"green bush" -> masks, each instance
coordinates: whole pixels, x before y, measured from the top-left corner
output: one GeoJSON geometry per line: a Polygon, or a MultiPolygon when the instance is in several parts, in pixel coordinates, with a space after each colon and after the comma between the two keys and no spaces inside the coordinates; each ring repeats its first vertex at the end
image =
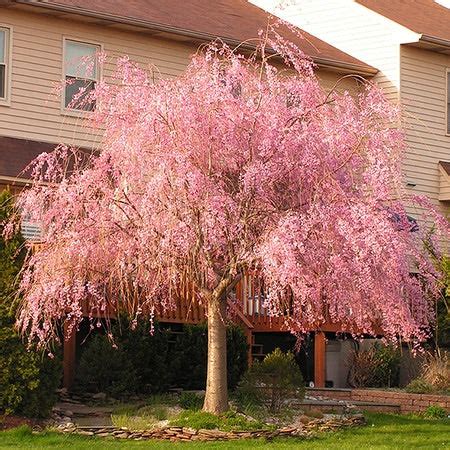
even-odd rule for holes
{"type": "Polygon", "coordinates": [[[182,334],[177,335],[176,340],[170,353],[170,372],[172,376],[171,385],[188,390],[199,390],[205,388],[206,378],[207,348],[207,329],[206,325],[201,324],[199,325],[184,325],[182,334]]]}
{"type": "Polygon", "coordinates": [[[17,309],[15,298],[18,275],[24,259],[24,241],[19,232],[5,243],[3,239],[3,225],[13,211],[13,200],[11,194],[7,191],[2,191],[0,195],[0,350],[0,410],[6,413],[15,413],[33,417],[47,417],[56,399],[55,389],[59,386],[61,371],[60,358],[56,357],[50,359],[44,353],[36,351],[32,348],[28,350],[22,338],[14,328],[15,317],[17,309]]]}
{"type": "Polygon", "coordinates": [[[115,349],[106,336],[98,334],[92,337],[84,349],[81,355],[76,373],[75,386],[76,390],[91,392],[104,392],[113,396],[128,393],[135,393],[138,389],[138,379],[136,372],[127,355],[120,344],[115,349]]]}
{"type": "Polygon", "coordinates": [[[443,419],[447,418],[447,413],[445,409],[443,407],[439,406],[431,405],[422,413],[423,417],[430,419],[443,419]]]}
{"type": "MultiPolygon", "coordinates": [[[[178,335],[173,349],[170,353],[170,358],[169,365],[172,376],[172,385],[188,390],[196,390],[205,389],[206,381],[207,347],[207,327],[204,323],[197,325],[185,325],[183,328],[183,334],[178,335]]],[[[237,385],[243,374],[247,368],[247,343],[245,334],[240,327],[231,324],[227,329],[227,373],[228,387],[233,390],[237,385]]]]}
{"type": "MultiPolygon", "coordinates": [[[[171,333],[161,328],[158,323],[154,323],[154,333],[150,334],[150,323],[143,321],[132,331],[128,319],[122,317],[119,323],[113,326],[113,333],[117,349],[113,348],[107,337],[100,335],[93,335],[82,348],[76,372],[75,389],[79,391],[97,392],[102,391],[114,396],[129,393],[156,393],[163,392],[172,385],[188,390],[199,390],[205,388],[206,380],[207,340],[207,329],[204,324],[183,326],[183,333],[177,334],[175,342],[170,344],[171,333]]],[[[227,333],[228,386],[234,388],[247,367],[247,346],[245,334],[238,326],[229,326],[227,333]]]]}
{"type": "Polygon", "coordinates": [[[146,393],[157,393],[165,391],[170,386],[168,344],[168,339],[167,332],[161,328],[157,322],[154,323],[154,331],[152,335],[150,328],[151,325],[149,321],[141,321],[137,324],[136,328],[132,330],[129,322],[126,318],[121,318],[120,331],[118,325],[113,333],[117,338],[120,347],[133,367],[139,392],[146,393]]]}
{"type": "Polygon", "coordinates": [[[266,406],[268,410],[275,413],[279,412],[284,401],[293,398],[300,400],[304,398],[305,390],[303,378],[300,370],[295,360],[294,355],[290,352],[284,353],[278,348],[266,356],[262,362],[256,362],[246,373],[239,384],[237,389],[236,396],[238,403],[241,408],[246,408],[249,404],[266,406]]]}
{"type": "Polygon", "coordinates": [[[351,387],[391,387],[398,386],[399,382],[400,364],[400,351],[392,346],[385,346],[377,343],[367,350],[356,350],[351,354],[350,361],[350,368],[348,378],[348,382],[351,387]]]}
{"type": "Polygon", "coordinates": [[[193,392],[183,392],[180,397],[179,402],[179,404],[183,409],[195,411],[201,409],[204,401],[204,396],[201,396],[193,392]]]}

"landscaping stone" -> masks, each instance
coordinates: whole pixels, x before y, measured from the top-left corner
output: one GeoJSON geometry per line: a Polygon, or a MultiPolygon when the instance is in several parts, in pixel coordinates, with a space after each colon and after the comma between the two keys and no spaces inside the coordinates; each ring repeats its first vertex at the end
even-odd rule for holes
{"type": "Polygon", "coordinates": [[[205,429],[195,430],[191,428],[177,427],[165,427],[142,431],[125,431],[124,429],[116,427],[82,427],[72,424],[65,426],[58,427],[57,430],[65,433],[73,433],[88,436],[109,437],[117,439],[148,440],[146,439],[170,440],[171,442],[182,441],[208,441],[263,438],[271,439],[277,436],[291,437],[308,437],[317,432],[331,432],[350,427],[360,426],[365,424],[364,416],[357,414],[349,417],[342,417],[311,419],[306,423],[301,423],[297,426],[284,427],[277,430],[270,430],[234,431],[227,432],[219,430],[207,430],[205,429]]]}

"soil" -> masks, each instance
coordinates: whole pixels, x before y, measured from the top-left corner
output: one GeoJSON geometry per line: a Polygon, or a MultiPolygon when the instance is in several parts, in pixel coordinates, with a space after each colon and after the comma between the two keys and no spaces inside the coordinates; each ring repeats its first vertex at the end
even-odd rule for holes
{"type": "Polygon", "coordinates": [[[43,419],[34,419],[13,415],[0,415],[0,431],[3,431],[9,429],[18,427],[22,425],[27,425],[34,429],[43,429],[45,426],[43,419]]]}

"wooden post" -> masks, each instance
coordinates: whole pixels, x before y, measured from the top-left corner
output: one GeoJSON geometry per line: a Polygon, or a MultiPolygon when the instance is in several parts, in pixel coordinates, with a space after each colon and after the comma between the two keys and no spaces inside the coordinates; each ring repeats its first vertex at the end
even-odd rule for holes
{"type": "Polygon", "coordinates": [[[249,368],[251,367],[253,362],[252,353],[253,338],[253,334],[251,330],[247,328],[246,330],[247,342],[248,347],[247,351],[248,367],[249,368]]]}
{"type": "Polygon", "coordinates": [[[68,324],[69,323],[65,322],[64,327],[64,334],[63,357],[63,387],[69,389],[72,387],[74,379],[75,369],[76,343],[76,329],[73,330],[70,336],[68,334],[68,324]]]}
{"type": "Polygon", "coordinates": [[[326,369],[326,346],[325,335],[323,331],[318,331],[315,333],[314,346],[314,386],[320,388],[325,387],[326,369]]]}

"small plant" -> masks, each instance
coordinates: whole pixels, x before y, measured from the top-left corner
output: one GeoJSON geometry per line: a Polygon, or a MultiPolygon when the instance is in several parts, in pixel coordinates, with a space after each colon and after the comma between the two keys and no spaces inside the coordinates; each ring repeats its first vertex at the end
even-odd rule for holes
{"type": "Polygon", "coordinates": [[[294,355],[290,352],[284,353],[278,348],[270,354],[266,356],[262,362],[255,362],[253,366],[248,370],[239,384],[236,394],[238,404],[241,408],[245,408],[249,405],[263,405],[267,407],[269,411],[275,413],[279,412],[281,407],[285,400],[292,398],[303,399],[305,391],[303,379],[301,372],[295,360],[294,355]]]}
{"type": "Polygon", "coordinates": [[[445,393],[450,393],[450,362],[448,356],[442,353],[439,350],[434,353],[429,353],[425,362],[422,367],[421,376],[412,381],[406,388],[407,391],[413,393],[436,393],[440,392],[445,393]]]}
{"type": "Polygon", "coordinates": [[[204,401],[204,396],[199,395],[194,392],[183,392],[180,397],[179,403],[182,408],[187,410],[191,410],[195,411],[201,409],[204,401]]]}
{"type": "Polygon", "coordinates": [[[447,418],[447,413],[445,409],[440,406],[432,405],[431,405],[422,413],[423,417],[430,419],[443,419],[447,418]]]}
{"type": "Polygon", "coordinates": [[[133,430],[145,430],[153,428],[158,422],[166,420],[171,417],[171,411],[167,405],[159,404],[149,404],[145,406],[131,405],[122,405],[115,409],[115,410],[111,416],[112,423],[118,427],[124,427],[133,430]]]}
{"type": "Polygon", "coordinates": [[[433,354],[430,353],[423,367],[422,378],[436,390],[441,391],[450,391],[450,361],[448,355],[438,350],[433,354]]]}
{"type": "Polygon", "coordinates": [[[431,385],[422,378],[419,377],[410,382],[406,387],[405,390],[410,393],[422,394],[433,393],[434,389],[432,385],[431,385]]]}
{"type": "Polygon", "coordinates": [[[377,343],[368,349],[364,350],[356,349],[351,353],[349,362],[350,368],[348,376],[348,382],[351,387],[390,387],[398,385],[399,378],[400,356],[399,350],[391,346],[385,346],[377,343]]]}

